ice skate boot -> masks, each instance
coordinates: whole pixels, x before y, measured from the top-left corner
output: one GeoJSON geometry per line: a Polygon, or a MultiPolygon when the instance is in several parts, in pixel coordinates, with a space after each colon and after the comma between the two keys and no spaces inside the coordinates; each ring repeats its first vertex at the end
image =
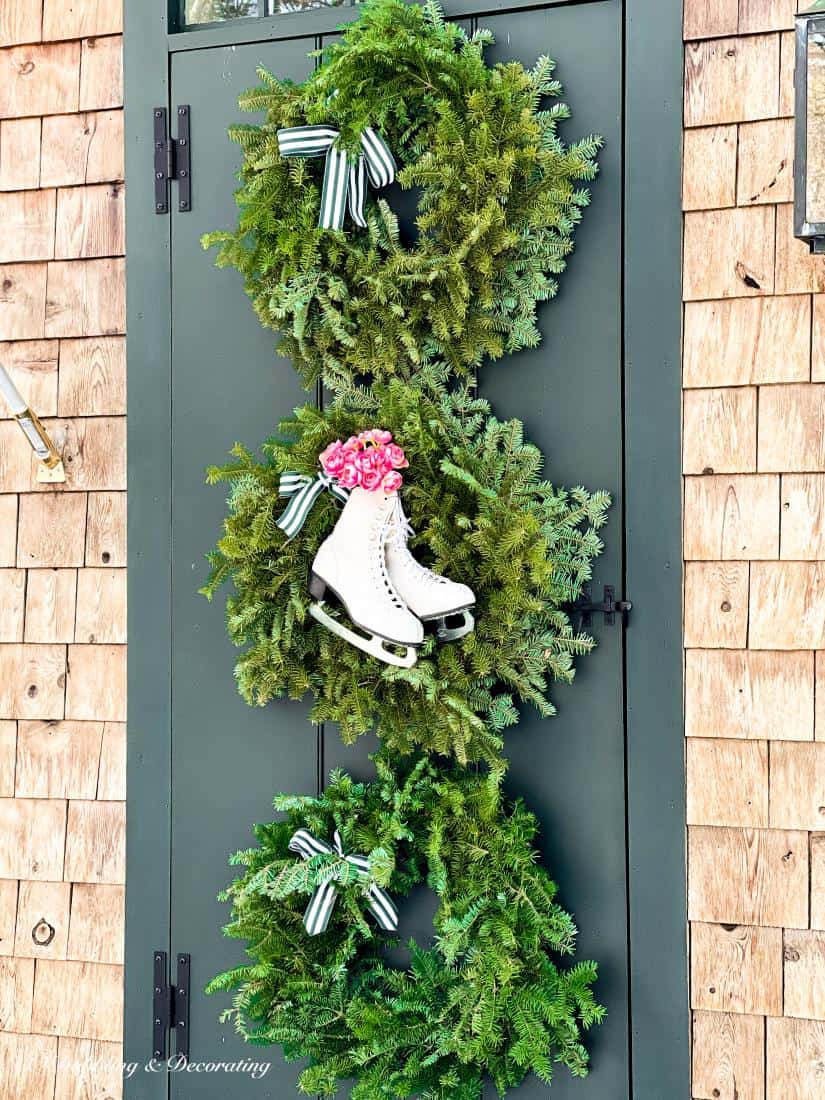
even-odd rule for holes
{"type": "Polygon", "coordinates": [[[393,510],[393,522],[386,553],[390,579],[402,600],[422,622],[435,621],[437,636],[441,642],[456,641],[474,629],[474,617],[469,609],[475,604],[475,595],[468,586],[451,581],[420,564],[408,549],[407,541],[414,533],[404,513],[400,498],[396,497],[393,510]]]}
{"type": "Polygon", "coordinates": [[[401,599],[388,573],[386,552],[395,514],[397,495],[355,487],[352,492],[331,535],[322,543],[313,562],[310,593],[318,602],[310,606],[310,614],[336,635],[382,661],[400,667],[412,667],[417,661],[416,647],[424,641],[423,625],[401,599]],[[353,625],[370,636],[365,637],[329,614],[325,601],[329,589],[342,605],[353,625]],[[401,655],[388,648],[388,644],[407,650],[401,655]]]}

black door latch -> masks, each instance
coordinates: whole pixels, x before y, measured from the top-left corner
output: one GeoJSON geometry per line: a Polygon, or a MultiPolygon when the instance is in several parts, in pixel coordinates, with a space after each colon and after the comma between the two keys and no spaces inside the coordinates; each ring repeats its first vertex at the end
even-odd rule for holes
{"type": "Polygon", "coordinates": [[[166,951],[156,950],[153,954],[153,1056],[155,1060],[165,1061],[167,1057],[167,1039],[169,1031],[174,1029],[176,1036],[176,1057],[188,1063],[189,1052],[190,954],[177,953],[177,974],[175,983],[169,983],[166,951]]]}
{"type": "Polygon", "coordinates": [[[588,632],[592,625],[592,616],[595,612],[604,614],[604,620],[607,625],[614,625],[616,613],[621,615],[623,622],[627,622],[627,616],[633,607],[630,600],[615,600],[615,587],[611,585],[604,585],[602,602],[593,602],[590,586],[584,586],[581,597],[568,606],[571,616],[578,616],[580,631],[588,632]]]}

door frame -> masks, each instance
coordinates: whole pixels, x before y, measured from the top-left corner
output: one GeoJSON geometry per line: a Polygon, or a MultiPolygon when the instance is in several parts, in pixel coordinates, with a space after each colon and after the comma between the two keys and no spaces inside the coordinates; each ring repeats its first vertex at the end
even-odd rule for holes
{"type": "MultiPolygon", "coordinates": [[[[683,712],[681,501],[681,276],[682,4],[653,0],[624,0],[624,69],[623,385],[625,541],[623,591],[634,603],[625,649],[625,697],[631,1094],[634,1100],[687,1099],[690,1094],[690,1029],[688,999],[683,712]]],[[[151,1047],[152,951],[170,946],[171,672],[171,216],[154,215],[152,108],[169,104],[170,56],[178,51],[327,34],[358,16],[357,7],[331,8],[175,32],[176,0],[125,0],[125,65],[127,220],[128,479],[129,601],[125,1062],[146,1063],[151,1047]]],[[[596,0],[445,0],[446,13],[489,15],[596,0]]],[[[126,1085],[127,1100],[161,1100],[169,1094],[167,1074],[138,1072],[126,1085]]]]}

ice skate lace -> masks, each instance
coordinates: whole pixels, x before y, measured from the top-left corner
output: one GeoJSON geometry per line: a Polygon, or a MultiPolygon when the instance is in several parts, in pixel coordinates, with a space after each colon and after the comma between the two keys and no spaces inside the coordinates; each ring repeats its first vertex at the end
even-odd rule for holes
{"type": "MultiPolygon", "coordinates": [[[[373,579],[379,587],[383,588],[387,596],[397,609],[408,610],[407,606],[401,599],[390,579],[386,562],[386,547],[392,528],[396,521],[395,505],[386,510],[384,518],[373,525],[369,558],[373,579]]],[[[400,501],[396,499],[395,504],[400,505],[400,501]]]]}
{"type": "Polygon", "coordinates": [[[414,537],[415,533],[403,509],[400,497],[396,496],[393,505],[388,514],[388,521],[392,526],[390,537],[394,548],[398,551],[400,558],[399,564],[407,571],[416,575],[419,580],[429,585],[444,585],[449,583],[447,579],[419,563],[410,551],[407,545],[407,539],[414,537]]]}

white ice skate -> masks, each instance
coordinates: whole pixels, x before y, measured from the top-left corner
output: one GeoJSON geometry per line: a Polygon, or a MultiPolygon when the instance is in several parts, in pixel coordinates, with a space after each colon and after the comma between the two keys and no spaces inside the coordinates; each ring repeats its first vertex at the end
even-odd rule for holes
{"type": "Polygon", "coordinates": [[[352,491],[331,535],[322,543],[313,562],[310,593],[318,602],[310,606],[310,614],[336,635],[382,661],[401,667],[412,667],[417,661],[416,647],[424,641],[423,625],[401,599],[389,575],[387,567],[387,542],[393,528],[397,495],[355,487],[352,491]],[[337,597],[354,626],[367,633],[369,638],[351,629],[328,613],[325,604],[328,589],[337,597]],[[388,644],[407,650],[401,655],[388,648],[388,644]]]}
{"type": "Polygon", "coordinates": [[[437,637],[443,642],[458,640],[474,629],[474,618],[469,609],[476,603],[474,593],[468,586],[451,581],[420,564],[408,549],[407,541],[414,533],[404,513],[400,498],[396,495],[391,533],[387,546],[387,563],[390,579],[402,600],[422,622],[435,621],[437,637]],[[449,620],[457,620],[451,624],[449,620]]]}

